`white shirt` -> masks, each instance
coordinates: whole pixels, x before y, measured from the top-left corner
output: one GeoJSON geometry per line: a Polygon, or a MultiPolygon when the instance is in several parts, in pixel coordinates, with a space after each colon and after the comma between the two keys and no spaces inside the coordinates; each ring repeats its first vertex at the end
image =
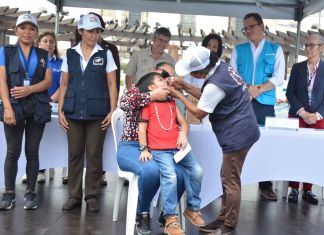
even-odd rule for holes
{"type": "MultiPolygon", "coordinates": [[[[270,77],[268,81],[269,81],[276,87],[280,86],[284,83],[285,71],[285,61],[283,51],[281,47],[282,46],[279,46],[276,52],[274,70],[272,77],[270,77]]],[[[253,72],[252,85],[254,84],[255,78],[255,74],[256,66],[258,59],[259,56],[263,48],[265,41],[265,37],[264,39],[260,41],[258,47],[254,47],[256,46],[250,41],[251,48],[252,52],[254,65],[253,68],[253,72]]],[[[237,58],[237,54],[236,47],[234,47],[231,57],[230,64],[235,70],[237,70],[237,66],[236,62],[237,58]]]]}
{"type": "Polygon", "coordinates": [[[214,110],[218,104],[225,96],[225,91],[217,86],[217,85],[210,83],[205,86],[205,87],[197,105],[197,109],[198,108],[203,111],[209,113],[213,113],[214,110]]]}
{"type": "MultiPolygon", "coordinates": [[[[113,71],[117,69],[117,67],[113,58],[110,50],[107,50],[107,59],[106,72],[108,73],[113,71]]],[[[76,46],[71,48],[72,49],[73,49],[80,55],[80,59],[81,67],[82,71],[84,71],[89,61],[85,60],[80,46],[80,44],[79,42],[76,46]]],[[[65,57],[64,56],[62,64],[61,71],[64,72],[68,73],[68,69],[67,58],[65,57]]],[[[90,57],[94,54],[100,50],[104,50],[103,49],[100,45],[96,44],[91,53],[90,57]]]]}

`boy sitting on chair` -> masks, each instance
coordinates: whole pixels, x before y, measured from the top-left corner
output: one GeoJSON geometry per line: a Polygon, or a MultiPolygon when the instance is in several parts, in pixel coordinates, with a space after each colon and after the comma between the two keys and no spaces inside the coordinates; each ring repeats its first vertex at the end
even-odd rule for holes
{"type": "MultiPolygon", "coordinates": [[[[175,165],[179,164],[183,167],[185,188],[187,193],[187,208],[184,213],[185,217],[195,226],[204,226],[205,222],[199,213],[201,200],[199,194],[201,190],[202,174],[202,169],[198,164],[195,158],[189,153],[182,159],[177,164],[173,157],[180,149],[184,149],[188,145],[187,135],[189,128],[188,122],[177,108],[173,99],[160,102],[152,102],[141,110],[138,133],[141,153],[140,158],[141,161],[148,161],[154,158],[159,165],[161,174],[160,178],[162,199],[163,203],[163,214],[166,220],[164,233],[171,235],[185,234],[179,223],[176,210],[177,202],[177,182],[176,178],[175,165]]],[[[136,86],[142,92],[148,92],[160,87],[167,87],[167,82],[159,73],[151,72],[140,79],[136,86]]]]}

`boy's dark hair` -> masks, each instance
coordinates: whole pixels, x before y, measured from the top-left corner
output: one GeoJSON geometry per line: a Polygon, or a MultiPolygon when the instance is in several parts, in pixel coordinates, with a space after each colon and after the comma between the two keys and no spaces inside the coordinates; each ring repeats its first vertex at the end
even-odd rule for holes
{"type": "Polygon", "coordinates": [[[156,30],[154,33],[154,39],[155,39],[160,35],[162,35],[169,38],[170,40],[171,38],[171,33],[169,29],[164,27],[161,27],[157,29],[156,30]]]}
{"type": "Polygon", "coordinates": [[[140,78],[141,79],[137,82],[136,86],[139,90],[141,92],[148,92],[151,91],[147,88],[154,83],[153,82],[153,81],[156,76],[162,76],[159,73],[155,72],[151,72],[140,78]]]}
{"type": "Polygon", "coordinates": [[[191,72],[193,73],[199,73],[208,74],[212,68],[214,68],[219,59],[216,52],[212,51],[210,53],[210,58],[209,56],[210,62],[204,69],[203,69],[196,71],[191,72]]]}
{"type": "Polygon", "coordinates": [[[243,20],[245,20],[249,18],[254,18],[257,22],[257,23],[261,25],[262,23],[263,25],[263,20],[261,16],[257,13],[247,13],[249,14],[245,15],[243,20]]]}

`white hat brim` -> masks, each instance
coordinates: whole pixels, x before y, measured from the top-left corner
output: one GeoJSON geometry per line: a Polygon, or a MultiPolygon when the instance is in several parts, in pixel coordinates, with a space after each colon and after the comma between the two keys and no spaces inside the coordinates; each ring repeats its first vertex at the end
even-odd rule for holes
{"type": "Polygon", "coordinates": [[[184,76],[190,73],[192,71],[189,71],[186,67],[184,63],[184,60],[182,59],[178,61],[175,66],[175,70],[177,75],[180,76],[184,76]]]}

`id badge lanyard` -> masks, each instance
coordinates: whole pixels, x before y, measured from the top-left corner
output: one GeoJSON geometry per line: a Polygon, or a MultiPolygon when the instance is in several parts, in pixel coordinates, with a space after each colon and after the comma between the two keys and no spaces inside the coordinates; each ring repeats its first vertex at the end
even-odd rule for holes
{"type": "Polygon", "coordinates": [[[19,44],[18,43],[18,48],[20,53],[21,53],[23,59],[22,63],[23,61],[25,72],[25,78],[23,80],[23,86],[30,86],[32,78],[30,74],[29,73],[29,66],[31,61],[33,46],[31,49],[28,56],[27,61],[26,59],[19,44]]]}

